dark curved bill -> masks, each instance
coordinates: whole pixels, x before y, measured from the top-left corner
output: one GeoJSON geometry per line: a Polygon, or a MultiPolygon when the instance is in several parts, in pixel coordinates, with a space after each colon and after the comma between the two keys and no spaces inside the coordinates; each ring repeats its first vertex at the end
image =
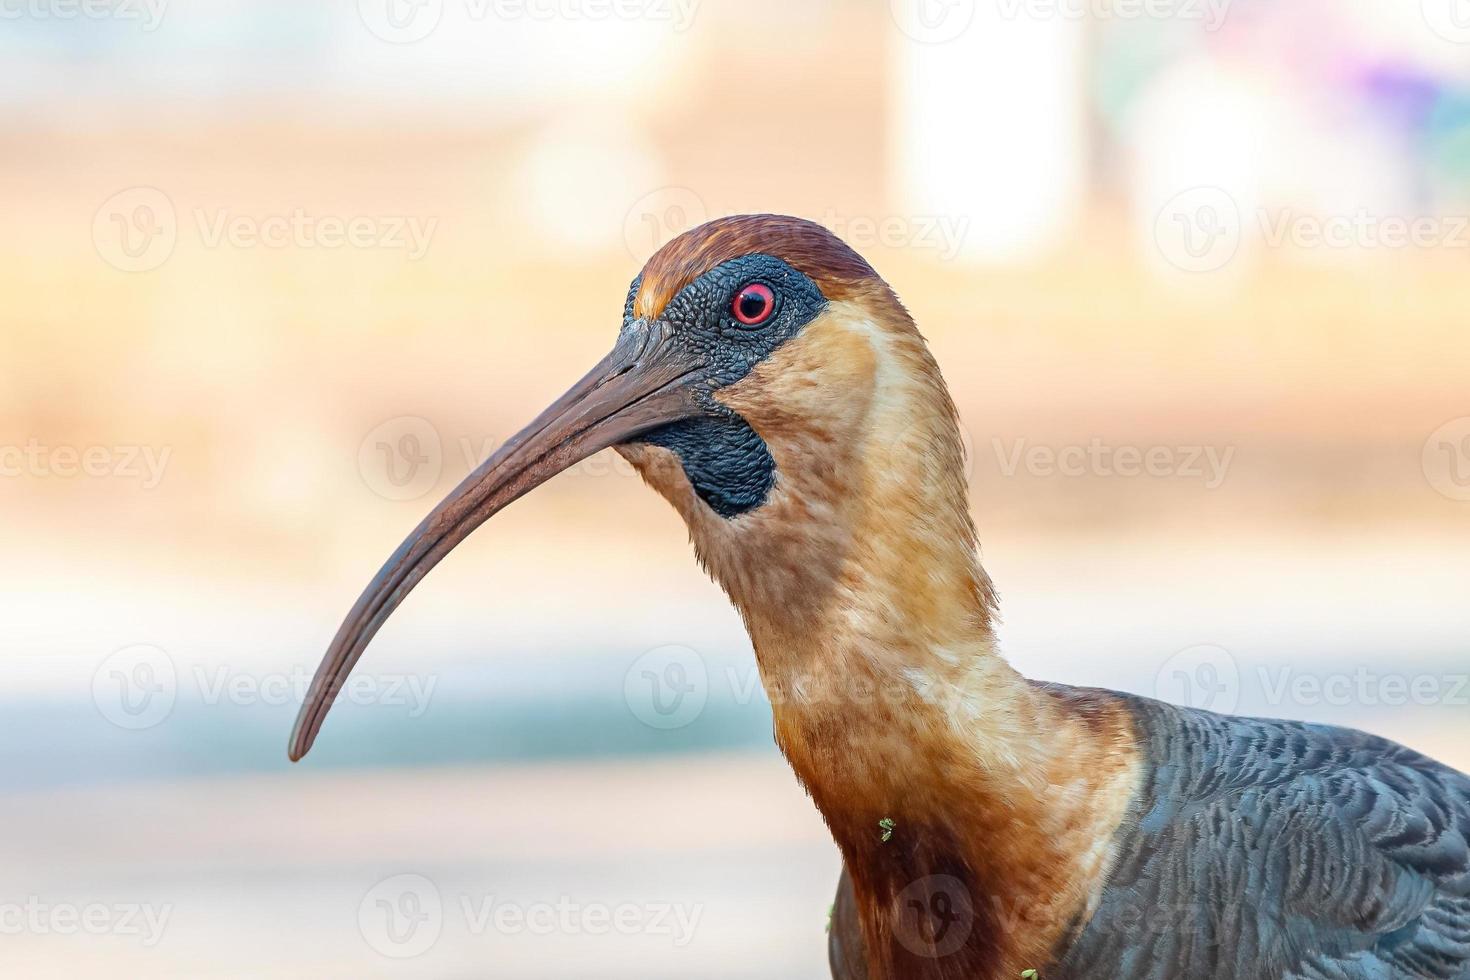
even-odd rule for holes
{"type": "Polygon", "coordinates": [[[675,348],[665,325],[639,323],[625,330],[611,353],[580,381],[472,473],[433,510],[388,559],[345,618],[318,669],[289,741],[289,758],[296,762],[309,751],[330,707],[371,639],[404,598],[445,555],[496,512],[563,470],[596,452],[697,412],[692,386],[703,366],[695,356],[675,348]]]}

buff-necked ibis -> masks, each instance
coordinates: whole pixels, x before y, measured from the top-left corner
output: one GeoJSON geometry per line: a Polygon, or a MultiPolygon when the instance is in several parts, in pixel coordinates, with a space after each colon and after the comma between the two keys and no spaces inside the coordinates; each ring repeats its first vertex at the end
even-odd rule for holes
{"type": "Polygon", "coordinates": [[[936,363],[903,305],[863,258],[817,224],[777,215],[716,219],[667,243],[631,285],[616,346],[601,363],[466,479],[402,543],[350,611],[329,649],[289,742],[292,760],[308,752],[341,685],[379,627],[433,566],[491,515],[561,470],[608,446],[623,454],[685,519],[700,561],[726,591],[746,622],[774,712],[776,740],[825,818],[845,860],[828,941],[833,974],[846,980],[900,978],[1088,980],[1470,979],[1470,778],[1385,739],[1335,727],[1223,716],[1114,692],[1029,682],[996,653],[996,595],[978,560],[954,408],[936,363]]]}

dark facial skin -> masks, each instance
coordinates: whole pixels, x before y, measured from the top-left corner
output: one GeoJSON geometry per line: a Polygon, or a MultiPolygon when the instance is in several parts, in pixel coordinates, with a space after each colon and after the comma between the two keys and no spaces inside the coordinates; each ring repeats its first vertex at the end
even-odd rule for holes
{"type": "MultiPolygon", "coordinates": [[[[737,413],[713,399],[714,391],[740,380],[820,314],[828,302],[812,280],[779,259],[757,253],[716,266],[683,288],[668,304],[659,319],[673,330],[679,343],[699,346],[709,366],[696,398],[704,414],[670,424],[644,434],[634,441],[667,448],[678,456],[694,490],[715,512],[728,519],[760,506],[766,500],[775,480],[775,463],[764,441],[737,413]],[[754,282],[769,286],[775,296],[775,311],[759,326],[744,326],[735,316],[731,305],[743,289],[754,282]]],[[[642,280],[634,280],[625,309],[624,328],[634,323],[633,304],[642,280]]]]}

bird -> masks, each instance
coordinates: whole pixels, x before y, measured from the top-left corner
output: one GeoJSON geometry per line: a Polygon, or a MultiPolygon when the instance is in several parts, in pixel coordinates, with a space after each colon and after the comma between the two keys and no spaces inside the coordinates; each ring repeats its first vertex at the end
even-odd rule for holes
{"type": "Polygon", "coordinates": [[[1470,777],[1389,740],[1341,727],[1217,714],[1121,692],[1027,680],[998,650],[999,594],[980,562],[956,410],[935,359],[899,297],[863,257],[820,224],[781,215],[730,215],[690,229],[659,248],[631,284],[613,351],[463,481],[401,543],[347,614],[310,686],[288,745],[293,762],[308,752],[336,695],[377,630],[436,563],[500,509],[578,461],[612,447],[683,517],[699,563],[722,587],[745,623],[773,713],[774,738],[830,830],[843,862],[826,943],[831,974],[840,980],[1097,980],[1389,980],[1470,980],[1470,777]]]}

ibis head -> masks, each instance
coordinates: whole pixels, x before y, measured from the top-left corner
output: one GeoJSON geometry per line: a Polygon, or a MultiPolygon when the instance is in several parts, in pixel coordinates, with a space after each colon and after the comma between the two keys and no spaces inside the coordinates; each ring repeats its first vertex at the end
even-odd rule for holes
{"type": "MultiPolygon", "coordinates": [[[[777,635],[813,625],[814,613],[845,575],[866,521],[903,521],[904,511],[925,510],[934,535],[868,561],[925,568],[929,584],[941,550],[965,563],[973,542],[953,409],[934,362],[896,296],[861,256],[818,224],[794,218],[757,214],[720,219],[688,231],[661,248],[631,285],[614,348],[580,380],[466,478],[413,530],[377,573],[342,623],[318,671],[291,737],[289,755],[299,760],[310,748],[337,693],[379,628],[431,569],[488,518],[563,470],[610,446],[626,456],[687,521],[701,560],[726,589],[753,629],[777,635]]],[[[925,587],[912,590],[916,603],[959,602],[966,621],[989,622],[990,588],[977,566],[959,570],[957,595],[935,597],[925,587]]]]}

